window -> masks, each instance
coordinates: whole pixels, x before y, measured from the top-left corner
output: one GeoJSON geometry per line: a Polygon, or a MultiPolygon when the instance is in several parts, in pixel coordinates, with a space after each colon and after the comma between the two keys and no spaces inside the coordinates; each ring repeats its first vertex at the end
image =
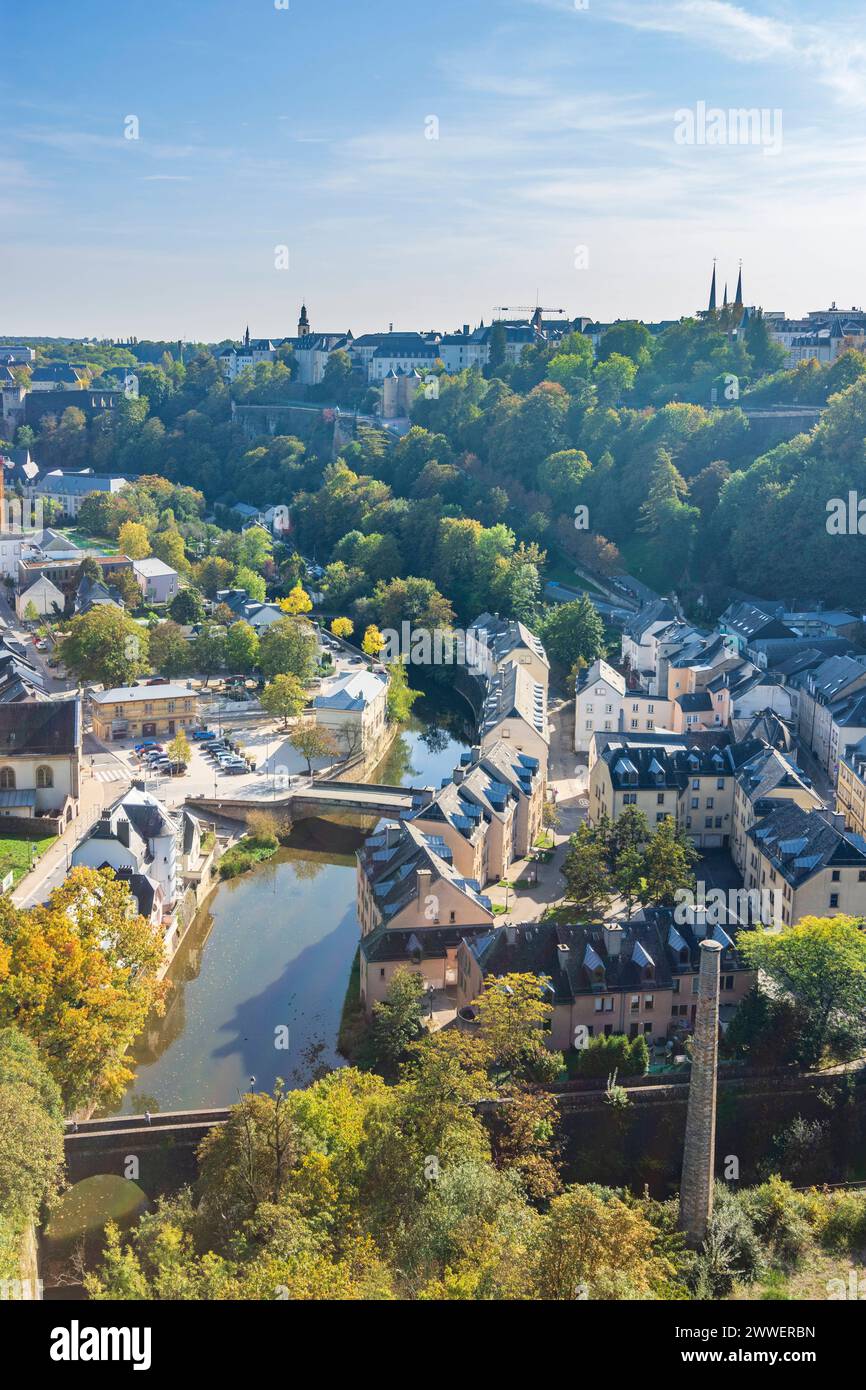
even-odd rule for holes
{"type": "Polygon", "coordinates": [[[839,897],[838,893],[831,893],[829,903],[830,908],[837,908],[839,901],[839,897]]]}
{"type": "Polygon", "coordinates": [[[700,791],[700,779],[693,779],[692,784],[692,791],[700,791]]]}
{"type": "Polygon", "coordinates": [[[706,808],[709,810],[714,808],[714,797],[707,797],[706,802],[706,808]]]}
{"type": "Polygon", "coordinates": [[[663,805],[665,798],[665,793],[657,793],[657,805],[663,805]]]}
{"type": "Polygon", "coordinates": [[[699,798],[694,796],[691,800],[691,809],[699,809],[699,798]]]}
{"type": "Polygon", "coordinates": [[[53,770],[50,766],[44,765],[38,767],[36,771],[36,785],[37,789],[42,789],[53,788],[54,784],[53,775],[53,770]]]}
{"type": "Polygon", "coordinates": [[[644,1011],[652,1011],[654,1006],[654,995],[646,995],[644,998],[644,1011]]]}
{"type": "Polygon", "coordinates": [[[640,1006],[640,996],[634,994],[630,999],[630,1010],[632,1013],[639,1012],[640,1006]]]}
{"type": "Polygon", "coordinates": [[[11,767],[5,767],[0,770],[0,789],[15,789],[16,785],[15,773],[11,767]]]}
{"type": "Polygon", "coordinates": [[[722,990],[729,991],[733,990],[734,986],[734,976],[732,975],[722,976],[721,985],[722,990]]]}
{"type": "Polygon", "coordinates": [[[456,912],[452,910],[449,915],[450,923],[456,923],[456,912]]]}
{"type": "Polygon", "coordinates": [[[831,873],[831,880],[834,882],[840,882],[840,870],[833,870],[831,873]]]}
{"type": "Polygon", "coordinates": [[[725,786],[724,778],[718,778],[716,784],[717,790],[724,790],[725,786]]]}
{"type": "Polygon", "coordinates": [[[723,824],[723,818],[719,816],[715,818],[715,829],[721,829],[723,824]]]}

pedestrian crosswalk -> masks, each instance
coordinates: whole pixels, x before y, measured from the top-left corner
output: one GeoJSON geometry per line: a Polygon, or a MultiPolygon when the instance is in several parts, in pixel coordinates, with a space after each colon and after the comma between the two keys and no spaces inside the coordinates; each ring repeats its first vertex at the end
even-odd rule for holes
{"type": "Polygon", "coordinates": [[[118,768],[100,768],[93,770],[93,776],[95,780],[106,783],[129,780],[130,774],[118,768]]]}

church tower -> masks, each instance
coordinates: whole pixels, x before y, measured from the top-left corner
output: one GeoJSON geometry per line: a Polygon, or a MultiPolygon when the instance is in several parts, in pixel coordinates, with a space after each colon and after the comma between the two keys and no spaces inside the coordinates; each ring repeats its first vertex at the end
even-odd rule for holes
{"type": "Polygon", "coordinates": [[[708,308],[708,312],[712,313],[716,311],[717,305],[716,276],[716,264],[714,259],[708,308]]]}
{"type": "Polygon", "coordinates": [[[306,305],[302,303],[297,329],[297,336],[301,338],[309,335],[310,331],[310,326],[307,312],[306,305]]]}

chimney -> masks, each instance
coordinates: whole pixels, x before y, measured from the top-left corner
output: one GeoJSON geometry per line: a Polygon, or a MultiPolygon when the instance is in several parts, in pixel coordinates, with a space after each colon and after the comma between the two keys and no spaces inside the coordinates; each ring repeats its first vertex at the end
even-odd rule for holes
{"type": "Polygon", "coordinates": [[[680,1225],[690,1246],[697,1248],[703,1242],[712,1213],[715,1154],[721,944],[705,938],[701,943],[696,1014],[692,1044],[692,1061],[680,1196],[680,1225]]]}
{"type": "Polygon", "coordinates": [[[455,785],[459,785],[464,781],[465,775],[465,769],[459,765],[453,769],[452,779],[455,785]]]}
{"type": "Polygon", "coordinates": [[[473,764],[479,761],[481,756],[481,744],[472,745],[470,750],[471,760],[473,764]]]}
{"type": "Polygon", "coordinates": [[[512,924],[509,924],[505,927],[507,944],[510,947],[514,947],[517,945],[518,937],[518,930],[516,925],[512,924]]]}
{"type": "Polygon", "coordinates": [[[117,823],[116,831],[117,839],[128,849],[130,844],[130,825],[128,820],[123,817],[119,817],[117,823]]]}
{"type": "MultiPolygon", "coordinates": [[[[427,909],[427,899],[430,895],[430,890],[432,879],[432,870],[427,868],[417,870],[418,904],[419,910],[426,913],[427,909]]],[[[425,920],[429,920],[425,916],[425,920]]]]}
{"type": "Polygon", "coordinates": [[[613,958],[619,957],[622,952],[622,945],[624,934],[623,928],[616,924],[604,925],[603,932],[604,942],[608,957],[613,958]]]}

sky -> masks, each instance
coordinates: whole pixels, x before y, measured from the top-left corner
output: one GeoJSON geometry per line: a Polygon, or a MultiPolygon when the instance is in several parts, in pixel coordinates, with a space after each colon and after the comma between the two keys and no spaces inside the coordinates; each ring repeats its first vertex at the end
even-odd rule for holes
{"type": "Polygon", "coordinates": [[[866,143],[866,11],[849,0],[401,0],[159,0],[137,5],[108,0],[0,0],[0,265],[0,334],[220,340],[293,334],[303,299],[314,331],[450,330],[495,317],[499,306],[541,305],[595,318],[675,319],[705,306],[713,259],[732,292],[742,259],[746,302],[790,313],[862,302],[866,143]],[[764,111],[764,143],[745,144],[726,113],[740,107],[764,111]],[[725,113],[710,144],[699,104],[725,113]]]}

